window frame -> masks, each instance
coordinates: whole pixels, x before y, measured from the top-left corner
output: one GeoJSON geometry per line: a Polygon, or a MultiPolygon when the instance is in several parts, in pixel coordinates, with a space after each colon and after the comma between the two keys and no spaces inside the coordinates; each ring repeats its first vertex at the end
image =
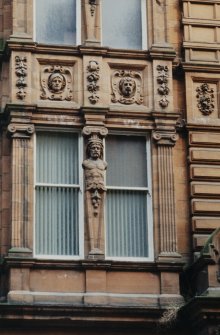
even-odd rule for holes
{"type": "Polygon", "coordinates": [[[49,43],[38,41],[37,42],[36,27],[36,6],[36,2],[39,0],[33,0],[33,39],[36,43],[50,45],[72,46],[77,46],[81,44],[81,40],[82,34],[81,29],[82,31],[81,20],[81,0],[76,0],[76,44],[72,45],[73,44],[62,44],[61,42],[59,43],[49,43]]]}
{"type": "MultiPolygon", "coordinates": [[[[130,136],[140,136],[145,137],[146,141],[146,159],[147,173],[148,187],[116,187],[118,186],[109,187],[106,182],[107,193],[109,189],[140,190],[146,190],[147,211],[146,216],[147,228],[148,234],[147,238],[148,248],[148,257],[132,257],[110,256],[107,255],[107,231],[106,227],[107,223],[106,211],[107,201],[107,197],[106,195],[104,210],[104,215],[105,237],[105,259],[108,260],[118,261],[135,262],[154,262],[154,246],[153,223],[153,216],[152,193],[152,185],[151,152],[151,147],[150,134],[139,132],[122,132],[112,131],[107,135],[130,136]]],[[[104,143],[104,159],[106,156],[106,140],[104,143]]]]}
{"type": "MultiPolygon", "coordinates": [[[[123,48],[121,49],[128,50],[136,50],[140,51],[147,50],[148,46],[148,42],[147,37],[148,33],[147,28],[147,0],[141,0],[141,18],[142,22],[141,26],[142,40],[142,48],[140,49],[131,49],[123,48]]],[[[100,22],[101,40],[101,46],[104,47],[109,47],[115,49],[119,49],[112,46],[104,45],[103,42],[103,37],[102,20],[103,22],[102,13],[102,1],[104,1],[105,0],[101,0],[100,3],[100,22]]]]}
{"type": "MultiPolygon", "coordinates": [[[[83,138],[81,133],[79,130],[58,128],[56,129],[50,128],[50,129],[42,127],[43,128],[37,128],[33,139],[34,151],[33,164],[34,168],[33,199],[33,225],[34,223],[33,232],[33,256],[38,259],[57,260],[78,260],[84,258],[84,189],[83,176],[83,172],[81,168],[81,163],[83,159],[83,138]],[[79,163],[78,161],[79,173],[79,187],[78,185],[79,192],[78,194],[79,206],[78,210],[79,214],[78,220],[79,236],[78,235],[79,241],[79,254],[71,256],[65,255],[40,255],[36,253],[36,186],[41,184],[36,182],[36,166],[37,154],[36,156],[37,150],[37,135],[39,132],[66,133],[76,133],[78,136],[78,155],[79,163]]],[[[45,185],[49,186],[49,183],[45,185]]]]}

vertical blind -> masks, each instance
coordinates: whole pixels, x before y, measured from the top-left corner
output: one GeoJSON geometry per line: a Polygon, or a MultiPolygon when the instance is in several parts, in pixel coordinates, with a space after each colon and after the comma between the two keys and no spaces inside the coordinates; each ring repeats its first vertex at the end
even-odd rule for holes
{"type": "Polygon", "coordinates": [[[148,190],[147,171],[146,138],[143,136],[131,136],[109,135],[106,140],[106,158],[108,163],[107,176],[107,185],[106,218],[106,248],[107,256],[112,257],[148,257],[148,239],[147,214],[148,190]]]}
{"type": "Polygon", "coordinates": [[[76,0],[35,0],[36,37],[36,41],[42,43],[76,45],[76,0]]]}
{"type": "Polygon", "coordinates": [[[73,133],[49,133],[40,132],[37,134],[36,147],[36,171],[35,200],[36,206],[35,211],[36,215],[35,222],[35,251],[37,255],[75,256],[79,254],[79,174],[78,141],[78,135],[73,133]]]}

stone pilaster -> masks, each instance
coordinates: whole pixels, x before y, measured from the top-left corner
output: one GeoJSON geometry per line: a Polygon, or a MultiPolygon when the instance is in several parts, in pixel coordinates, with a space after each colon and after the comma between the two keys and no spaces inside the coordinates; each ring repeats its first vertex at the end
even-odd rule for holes
{"type": "Polygon", "coordinates": [[[34,126],[30,124],[15,124],[11,123],[8,127],[8,133],[12,140],[12,206],[11,229],[11,248],[9,251],[9,255],[19,254],[19,255],[31,253],[32,241],[32,224],[33,216],[32,218],[33,204],[32,198],[33,188],[33,178],[32,174],[33,168],[32,169],[33,159],[32,155],[33,151],[31,137],[34,132],[34,126]]]}
{"type": "Polygon", "coordinates": [[[162,119],[162,116],[156,119],[157,128],[153,133],[153,138],[157,144],[158,151],[157,155],[158,159],[158,183],[159,205],[159,222],[160,242],[159,259],[181,257],[178,253],[176,225],[175,191],[174,182],[173,159],[173,148],[178,138],[175,128],[176,119],[170,115],[170,117],[162,119]]]}

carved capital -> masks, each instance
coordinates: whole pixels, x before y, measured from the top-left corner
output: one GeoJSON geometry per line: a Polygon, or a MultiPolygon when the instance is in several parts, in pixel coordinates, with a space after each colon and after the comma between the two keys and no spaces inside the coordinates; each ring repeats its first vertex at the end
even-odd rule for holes
{"type": "Polygon", "coordinates": [[[153,139],[157,142],[158,145],[161,145],[174,146],[179,137],[175,132],[168,132],[158,131],[154,131],[152,135],[153,139]]]}
{"type": "Polygon", "coordinates": [[[30,138],[33,133],[34,133],[35,129],[34,125],[30,124],[18,124],[12,123],[8,125],[8,134],[13,138],[30,138]]]}
{"type": "Polygon", "coordinates": [[[101,137],[102,138],[104,138],[108,133],[108,129],[105,127],[86,126],[84,127],[82,132],[84,136],[90,136],[97,135],[101,137]]]}

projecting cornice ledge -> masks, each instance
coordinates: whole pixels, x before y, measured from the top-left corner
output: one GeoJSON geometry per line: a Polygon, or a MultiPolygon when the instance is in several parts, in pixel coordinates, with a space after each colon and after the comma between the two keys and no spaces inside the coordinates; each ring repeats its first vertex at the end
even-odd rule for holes
{"type": "Polygon", "coordinates": [[[167,60],[171,60],[171,61],[175,59],[176,55],[176,51],[174,49],[170,44],[165,43],[163,44],[153,44],[149,50],[149,54],[152,59],[158,59],[167,60]]]}

